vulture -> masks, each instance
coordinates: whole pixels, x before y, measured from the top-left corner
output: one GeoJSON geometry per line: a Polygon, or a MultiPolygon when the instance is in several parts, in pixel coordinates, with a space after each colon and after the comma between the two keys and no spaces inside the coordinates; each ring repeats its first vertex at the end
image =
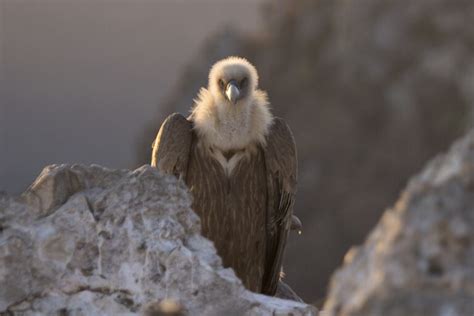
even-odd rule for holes
{"type": "Polygon", "coordinates": [[[162,124],[153,145],[152,160],[151,164],[163,172],[174,175],[185,182],[193,197],[193,209],[200,216],[203,235],[213,241],[225,267],[231,267],[248,290],[273,296],[288,286],[280,281],[282,261],[288,235],[292,225],[299,225],[299,220],[293,216],[293,209],[297,177],[297,162],[295,142],[291,131],[285,122],[271,114],[266,92],[258,89],[258,75],[254,66],[244,58],[229,57],[215,63],[210,70],[208,87],[201,89],[188,118],[176,113],[171,115],[162,124]]]}

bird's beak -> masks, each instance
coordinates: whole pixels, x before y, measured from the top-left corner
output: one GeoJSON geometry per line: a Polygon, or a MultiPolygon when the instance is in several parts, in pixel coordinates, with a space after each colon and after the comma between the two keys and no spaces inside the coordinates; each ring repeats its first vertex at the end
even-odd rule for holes
{"type": "Polygon", "coordinates": [[[227,85],[225,94],[227,98],[231,103],[235,105],[237,102],[238,98],[240,94],[240,91],[236,84],[237,83],[233,80],[231,80],[227,85]]]}

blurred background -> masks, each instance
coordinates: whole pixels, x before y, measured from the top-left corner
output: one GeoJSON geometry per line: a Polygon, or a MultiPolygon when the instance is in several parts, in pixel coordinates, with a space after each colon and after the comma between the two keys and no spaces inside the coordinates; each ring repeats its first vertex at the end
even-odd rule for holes
{"type": "Polygon", "coordinates": [[[362,242],[385,208],[392,204],[408,179],[436,154],[447,149],[450,143],[471,127],[474,119],[474,3],[470,0],[424,0],[410,1],[388,0],[245,0],[168,0],[79,0],[0,0],[0,190],[17,193],[25,189],[46,164],[69,162],[96,163],[113,168],[134,168],[149,161],[151,143],[163,119],[175,110],[186,115],[200,87],[206,85],[209,67],[218,59],[231,55],[245,56],[258,68],[262,88],[268,91],[274,113],[287,121],[294,132],[299,152],[299,189],[295,211],[304,223],[303,235],[292,237],[287,249],[285,267],[288,282],[307,302],[315,302],[324,297],[329,277],[350,247],[362,242]]]}

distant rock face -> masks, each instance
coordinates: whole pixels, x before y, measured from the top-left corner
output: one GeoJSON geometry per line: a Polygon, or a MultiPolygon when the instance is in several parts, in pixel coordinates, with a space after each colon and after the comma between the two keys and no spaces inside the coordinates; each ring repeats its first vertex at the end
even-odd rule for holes
{"type": "Polygon", "coordinates": [[[386,316],[405,315],[474,315],[474,130],[462,140],[454,145],[450,152],[433,160],[419,175],[413,178],[395,206],[386,212],[363,246],[352,250],[346,255],[345,264],[332,279],[329,296],[324,309],[324,315],[382,315],[386,316]]]}
{"type": "MultiPolygon", "coordinates": [[[[419,0],[415,1],[383,0],[336,1],[332,0],[269,0],[262,19],[265,23],[260,33],[245,36],[229,31],[218,33],[193,60],[167,102],[159,105],[163,115],[154,121],[144,139],[144,149],[149,149],[163,118],[176,111],[187,113],[200,87],[206,86],[209,67],[219,59],[231,55],[240,55],[248,58],[257,68],[260,78],[260,87],[268,92],[272,111],[286,120],[294,134],[298,150],[299,176],[295,212],[302,220],[304,227],[302,235],[290,240],[284,265],[288,282],[304,299],[312,301],[324,296],[329,275],[340,263],[350,245],[361,242],[380,217],[383,210],[395,200],[407,181],[428,159],[446,148],[474,122],[474,29],[471,25],[474,18],[474,0],[419,0]]],[[[149,161],[150,153],[142,153],[141,163],[149,161]]]]}
{"type": "Polygon", "coordinates": [[[315,315],[316,311],[308,305],[254,294],[246,290],[231,269],[224,269],[211,242],[201,236],[199,219],[190,208],[191,202],[185,187],[174,178],[161,175],[155,168],[144,166],[134,171],[110,170],[98,166],[63,165],[47,167],[27,191],[19,197],[0,196],[0,314],[7,313],[26,315],[135,315],[159,310],[162,301],[175,303],[185,315],[263,315],[270,314],[315,315]]]}

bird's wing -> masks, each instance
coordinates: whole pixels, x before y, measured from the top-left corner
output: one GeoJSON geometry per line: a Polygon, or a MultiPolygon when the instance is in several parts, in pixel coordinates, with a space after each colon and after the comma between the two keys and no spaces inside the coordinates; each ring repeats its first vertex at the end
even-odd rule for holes
{"type": "Polygon", "coordinates": [[[287,124],[281,118],[275,118],[268,136],[265,151],[265,159],[267,174],[268,205],[267,212],[267,236],[265,269],[262,287],[262,293],[270,295],[274,295],[276,291],[280,276],[283,255],[288,235],[292,222],[292,218],[294,198],[296,192],[297,172],[297,163],[296,148],[293,136],[287,124]]]}
{"type": "Polygon", "coordinates": [[[188,162],[192,140],[192,123],[180,114],[174,113],[167,118],[163,123],[152,146],[153,147],[151,165],[168,174],[172,174],[179,178],[186,176],[188,162]]]}

